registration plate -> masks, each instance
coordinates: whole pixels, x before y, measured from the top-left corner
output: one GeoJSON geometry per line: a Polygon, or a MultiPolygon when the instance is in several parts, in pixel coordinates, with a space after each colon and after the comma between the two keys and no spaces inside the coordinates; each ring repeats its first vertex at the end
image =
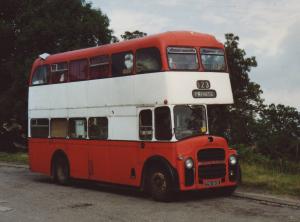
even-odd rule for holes
{"type": "Polygon", "coordinates": [[[204,184],[207,186],[217,186],[221,184],[221,180],[216,180],[210,181],[212,180],[208,181],[204,181],[204,184]]]}

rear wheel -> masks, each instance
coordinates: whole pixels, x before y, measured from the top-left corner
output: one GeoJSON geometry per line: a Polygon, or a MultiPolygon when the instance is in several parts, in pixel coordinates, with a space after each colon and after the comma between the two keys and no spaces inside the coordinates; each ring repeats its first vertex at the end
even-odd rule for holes
{"type": "Polygon", "coordinates": [[[170,177],[169,173],[165,170],[161,168],[159,168],[151,170],[150,175],[148,182],[148,187],[151,195],[154,200],[166,202],[171,201],[172,193],[173,193],[171,187],[172,186],[170,177]]]}
{"type": "Polygon", "coordinates": [[[54,163],[54,180],[59,184],[63,185],[67,185],[69,182],[69,165],[67,159],[63,156],[62,155],[57,157],[54,163]]]}

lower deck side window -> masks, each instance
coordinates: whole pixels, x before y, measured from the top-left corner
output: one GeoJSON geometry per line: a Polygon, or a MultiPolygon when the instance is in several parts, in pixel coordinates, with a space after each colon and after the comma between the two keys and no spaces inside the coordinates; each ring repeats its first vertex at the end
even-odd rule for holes
{"type": "Polygon", "coordinates": [[[48,138],[49,134],[49,120],[44,118],[45,119],[31,119],[31,137],[34,138],[48,138]]]}
{"type": "Polygon", "coordinates": [[[92,139],[107,139],[108,137],[108,119],[105,117],[91,117],[88,122],[89,132],[89,138],[92,139]]]}
{"type": "Polygon", "coordinates": [[[51,119],[51,133],[50,131],[51,137],[56,138],[65,138],[67,137],[68,127],[68,122],[66,118],[53,118],[55,119],[51,119]]]}
{"type": "Polygon", "coordinates": [[[86,119],[84,118],[70,118],[69,121],[69,136],[70,138],[79,139],[85,139],[87,136],[87,132],[86,119]]]}

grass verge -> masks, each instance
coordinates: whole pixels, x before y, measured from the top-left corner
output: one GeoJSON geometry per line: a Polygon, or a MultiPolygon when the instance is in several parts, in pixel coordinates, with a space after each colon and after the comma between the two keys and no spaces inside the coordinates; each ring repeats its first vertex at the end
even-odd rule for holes
{"type": "Polygon", "coordinates": [[[0,161],[5,162],[20,164],[28,164],[28,154],[26,153],[21,152],[15,153],[10,153],[0,152],[0,161]]]}
{"type": "Polygon", "coordinates": [[[260,190],[275,194],[279,194],[290,195],[300,197],[300,178],[299,174],[286,173],[278,171],[277,169],[267,168],[265,166],[255,163],[241,162],[242,174],[242,186],[250,188],[260,189],[260,190]]]}

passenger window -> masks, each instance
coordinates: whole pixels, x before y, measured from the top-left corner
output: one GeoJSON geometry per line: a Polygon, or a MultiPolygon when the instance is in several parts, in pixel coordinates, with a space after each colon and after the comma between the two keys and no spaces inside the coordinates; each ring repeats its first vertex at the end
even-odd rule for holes
{"type": "Polygon", "coordinates": [[[70,138],[79,139],[85,139],[87,136],[87,132],[86,119],[84,118],[70,118],[69,121],[69,136],[70,138]]]}
{"type": "Polygon", "coordinates": [[[152,140],[153,135],[152,118],[152,111],[149,109],[145,110],[143,110],[140,112],[139,119],[139,136],[141,140],[152,140]]]}
{"type": "Polygon", "coordinates": [[[186,71],[192,70],[196,70],[200,67],[199,66],[197,55],[197,52],[195,48],[174,47],[168,47],[167,50],[168,54],[168,58],[169,68],[172,70],[188,70],[186,71]]]}
{"type": "Polygon", "coordinates": [[[50,133],[52,138],[66,138],[67,136],[68,123],[67,119],[63,118],[54,118],[56,119],[51,119],[51,121],[50,125],[51,131],[50,133]]]}
{"type": "Polygon", "coordinates": [[[159,107],[155,109],[155,136],[157,140],[171,140],[172,136],[171,117],[170,111],[169,107],[165,106],[161,107],[159,107]]]}
{"type": "Polygon", "coordinates": [[[51,67],[51,83],[59,83],[66,82],[67,80],[68,68],[68,64],[67,62],[63,62],[63,63],[52,64],[51,67]]]}
{"type": "Polygon", "coordinates": [[[105,55],[103,56],[101,56],[90,58],[90,62],[89,73],[90,79],[95,79],[104,78],[109,76],[109,56],[105,55]]]}
{"type": "Polygon", "coordinates": [[[31,119],[31,137],[34,138],[48,138],[49,134],[49,120],[47,119],[31,119]]]}
{"type": "Polygon", "coordinates": [[[32,85],[38,85],[45,84],[49,83],[49,67],[48,65],[45,65],[37,67],[33,74],[32,79],[32,85]]]}
{"type": "Polygon", "coordinates": [[[70,77],[70,81],[76,81],[83,80],[87,79],[87,70],[88,62],[85,58],[84,60],[71,61],[70,64],[70,71],[69,73],[70,77]]]}
{"type": "Polygon", "coordinates": [[[161,62],[161,58],[159,50],[156,48],[146,48],[144,49],[138,49],[136,53],[136,73],[138,74],[142,73],[157,72],[161,71],[162,66],[161,62]]]}
{"type": "Polygon", "coordinates": [[[133,70],[133,54],[130,52],[123,52],[121,53],[113,54],[112,57],[112,76],[120,76],[132,74],[133,70]]]}
{"type": "Polygon", "coordinates": [[[89,132],[89,138],[92,139],[103,139],[103,140],[108,138],[108,119],[105,117],[91,117],[88,122],[89,132]]]}

